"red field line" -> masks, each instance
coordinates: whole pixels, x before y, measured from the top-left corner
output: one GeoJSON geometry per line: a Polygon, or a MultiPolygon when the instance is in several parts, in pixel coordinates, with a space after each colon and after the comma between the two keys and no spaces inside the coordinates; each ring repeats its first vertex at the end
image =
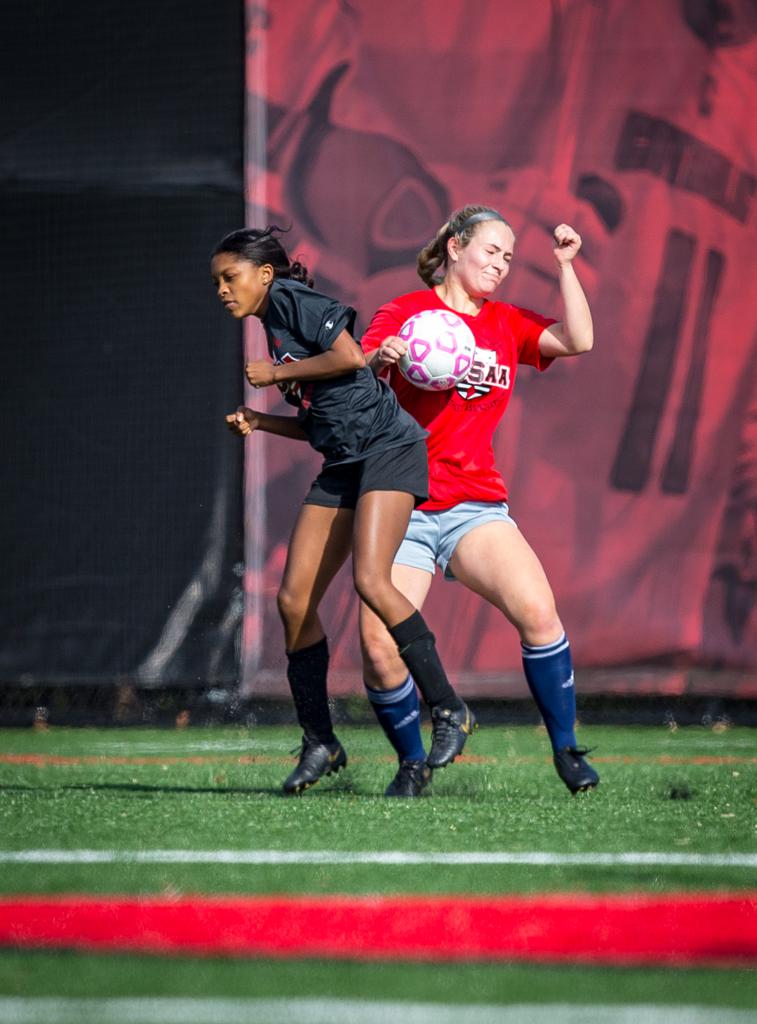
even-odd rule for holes
{"type": "Polygon", "coordinates": [[[367,897],[363,896],[134,898],[73,895],[54,897],[26,896],[0,899],[0,945],[19,947],[72,948],[103,952],[135,952],[159,954],[288,957],[320,957],[359,960],[519,960],[629,964],[684,964],[753,965],[757,960],[757,891],[735,894],[695,894],[551,895],[536,897],[367,897]]]}

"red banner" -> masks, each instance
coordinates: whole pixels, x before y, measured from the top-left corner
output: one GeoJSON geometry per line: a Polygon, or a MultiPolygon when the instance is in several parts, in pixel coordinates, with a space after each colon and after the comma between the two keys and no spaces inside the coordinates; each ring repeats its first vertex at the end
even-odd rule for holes
{"type": "MultiPolygon", "coordinates": [[[[248,3],[248,195],[250,223],[293,224],[287,247],[309,265],[320,288],[357,307],[363,327],[380,303],[419,286],[414,258],[454,208],[470,201],[491,204],[512,222],[517,238],[513,270],[498,297],[558,318],[561,310],[550,240],[551,229],[562,220],[576,227],[585,241],[577,265],[595,313],[595,351],[579,360],[562,360],[542,376],[524,369],[497,439],[496,453],[511,494],[511,512],[546,566],[579,668],[650,663],[757,668],[757,450],[755,250],[757,13],[751,4],[606,0],[517,0],[470,3],[293,1],[284,5],[248,3]]],[[[248,445],[248,573],[244,660],[246,684],[259,689],[283,673],[283,643],[274,603],[288,537],[300,499],[318,468],[318,458],[301,444],[256,436],[248,445]]],[[[425,609],[449,669],[484,676],[520,665],[518,637],[497,611],[459,585],[438,579],[425,609]]],[[[360,679],[355,597],[347,571],[334,584],[323,606],[335,674],[360,679]]]]}

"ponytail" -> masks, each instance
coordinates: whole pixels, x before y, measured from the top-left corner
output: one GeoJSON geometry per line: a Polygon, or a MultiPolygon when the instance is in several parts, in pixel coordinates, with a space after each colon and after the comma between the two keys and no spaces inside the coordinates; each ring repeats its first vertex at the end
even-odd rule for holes
{"type": "Polygon", "coordinates": [[[272,266],[275,278],[290,279],[304,284],[312,288],[314,283],[313,279],[309,274],[307,267],[298,260],[291,261],[280,241],[274,234],[286,231],[274,224],[264,229],[247,228],[234,231],[228,234],[215,245],[210,258],[220,253],[230,253],[259,266],[266,264],[272,266]]]}

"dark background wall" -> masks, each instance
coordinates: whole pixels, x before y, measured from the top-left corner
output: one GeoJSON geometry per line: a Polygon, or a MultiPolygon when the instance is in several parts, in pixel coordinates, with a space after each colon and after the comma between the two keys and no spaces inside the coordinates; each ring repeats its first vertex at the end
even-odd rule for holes
{"type": "Polygon", "coordinates": [[[129,680],[145,685],[202,682],[232,683],[236,680],[241,564],[241,451],[224,429],[223,415],[240,400],[241,344],[238,327],[224,319],[209,282],[208,253],[219,236],[243,222],[242,179],[244,25],[241,4],[206,1],[106,3],[94,5],[39,3],[4,8],[0,53],[3,103],[0,109],[0,222],[3,226],[0,279],[2,322],[2,434],[3,495],[0,517],[0,683],[129,680]]]}

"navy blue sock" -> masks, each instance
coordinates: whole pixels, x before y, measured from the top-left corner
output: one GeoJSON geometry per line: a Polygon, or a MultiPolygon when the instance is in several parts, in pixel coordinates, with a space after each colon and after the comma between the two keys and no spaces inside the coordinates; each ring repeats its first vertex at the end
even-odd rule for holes
{"type": "Polygon", "coordinates": [[[325,637],[320,641],[306,648],[287,653],[287,676],[295,706],[298,721],[308,739],[327,744],[335,742],[327,694],[327,679],[329,660],[328,644],[325,637]]]}
{"type": "Polygon", "coordinates": [[[413,677],[409,674],[406,681],[399,687],[386,691],[379,691],[370,688],[365,684],[366,693],[381,727],[397,753],[400,760],[425,761],[426,755],[421,737],[420,724],[420,704],[413,677]]]}
{"type": "Polygon", "coordinates": [[[537,646],[521,644],[524,671],[530,689],[543,719],[554,751],[577,745],[574,730],[576,714],[576,705],[572,661],[569,643],[564,633],[559,639],[549,645],[537,646]]]}

